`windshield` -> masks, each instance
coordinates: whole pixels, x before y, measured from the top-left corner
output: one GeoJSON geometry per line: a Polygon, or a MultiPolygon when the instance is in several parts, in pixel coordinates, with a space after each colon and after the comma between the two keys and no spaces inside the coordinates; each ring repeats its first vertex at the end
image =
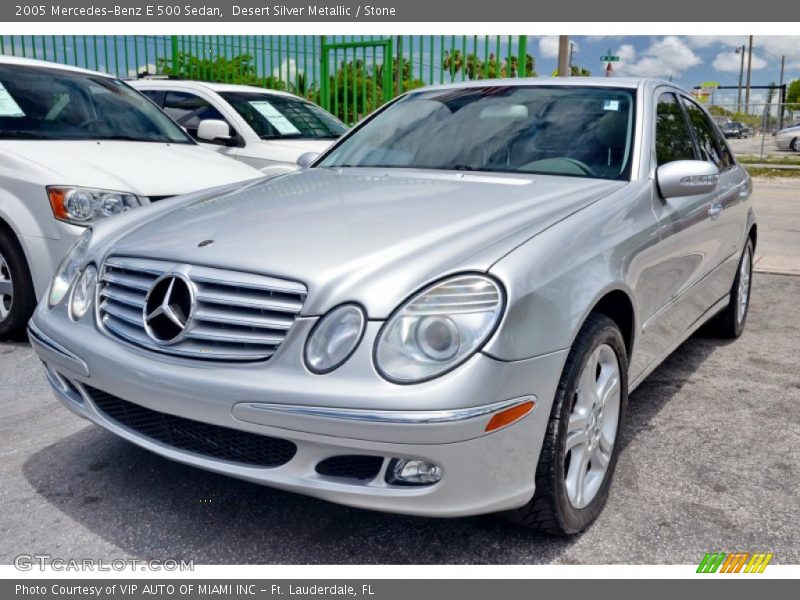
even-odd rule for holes
{"type": "Polygon", "coordinates": [[[346,131],[346,127],[332,115],[315,105],[302,99],[286,96],[254,92],[221,92],[220,94],[262,139],[302,138],[321,139],[336,139],[346,131]]]}
{"type": "Polygon", "coordinates": [[[517,86],[491,86],[413,92],[405,96],[367,122],[328,154],[318,167],[381,167],[547,174],[612,179],[628,179],[633,133],[634,98],[631,90],[600,87],[517,86]]]}
{"type": "Polygon", "coordinates": [[[147,99],[119,80],[102,76],[47,68],[5,64],[0,66],[0,139],[67,140],[120,140],[150,142],[193,143],[190,137],[147,99]]]}

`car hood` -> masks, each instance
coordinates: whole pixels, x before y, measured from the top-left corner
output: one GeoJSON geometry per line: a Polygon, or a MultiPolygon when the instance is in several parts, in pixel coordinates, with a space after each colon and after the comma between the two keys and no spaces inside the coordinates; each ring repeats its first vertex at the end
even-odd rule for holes
{"type": "Polygon", "coordinates": [[[334,143],[333,139],[318,140],[314,139],[289,139],[285,140],[275,139],[248,141],[245,147],[239,152],[243,156],[258,159],[291,163],[293,166],[299,156],[307,152],[321,153],[334,143]]]}
{"type": "Polygon", "coordinates": [[[8,154],[36,166],[44,185],[77,185],[129,192],[142,196],[171,196],[240,181],[250,180],[262,176],[259,171],[196,145],[119,141],[4,141],[0,142],[0,152],[8,154]]]}
{"type": "Polygon", "coordinates": [[[447,172],[367,169],[310,169],[243,186],[233,191],[208,198],[190,199],[145,221],[145,214],[138,215],[139,224],[116,238],[112,253],[169,260],[271,275],[304,282],[310,290],[303,314],[319,314],[344,301],[360,302],[367,307],[370,318],[384,318],[413,290],[446,274],[466,270],[484,271],[520,243],[592,202],[626,185],[622,182],[548,176],[534,178],[500,175],[485,176],[447,172]],[[211,239],[213,244],[197,245],[211,239]]]}

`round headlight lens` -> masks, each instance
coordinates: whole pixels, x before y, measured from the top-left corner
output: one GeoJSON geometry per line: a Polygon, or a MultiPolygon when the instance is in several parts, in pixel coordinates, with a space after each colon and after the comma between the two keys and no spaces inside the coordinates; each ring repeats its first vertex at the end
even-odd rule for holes
{"type": "Polygon", "coordinates": [[[97,278],[97,269],[92,265],[88,265],[73,287],[70,304],[70,315],[75,320],[81,319],[84,316],[91,305],[97,278]]]}
{"type": "Polygon", "coordinates": [[[61,302],[66,295],[70,287],[77,275],[82,262],[88,249],[91,238],[91,229],[87,229],[76,241],[71,247],[62,260],[57,268],[51,284],[48,299],[48,304],[51,308],[61,302]]]}
{"type": "Polygon", "coordinates": [[[360,307],[350,304],[340,306],[332,310],[319,321],[310,335],[306,344],[305,353],[306,364],[311,371],[318,374],[328,373],[342,365],[354,352],[362,336],[366,319],[364,314],[360,307]]]}
{"type": "Polygon", "coordinates": [[[100,207],[101,211],[104,216],[113,216],[119,214],[125,210],[126,206],[124,200],[120,195],[112,194],[105,194],[100,199],[100,207]]]}
{"type": "Polygon", "coordinates": [[[412,383],[433,378],[459,365],[476,352],[494,330],[502,315],[504,304],[503,290],[496,281],[487,276],[470,274],[456,276],[430,286],[403,304],[386,323],[378,337],[375,354],[376,366],[385,378],[400,383],[412,383]]]}
{"type": "Polygon", "coordinates": [[[67,192],[64,201],[64,205],[68,213],[77,221],[87,221],[91,219],[94,214],[94,201],[91,194],[83,190],[77,189],[67,192]]]}

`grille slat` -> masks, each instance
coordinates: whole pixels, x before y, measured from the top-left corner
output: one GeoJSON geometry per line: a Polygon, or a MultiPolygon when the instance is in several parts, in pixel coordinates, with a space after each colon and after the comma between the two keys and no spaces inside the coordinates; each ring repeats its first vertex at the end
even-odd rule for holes
{"type": "Polygon", "coordinates": [[[122,399],[84,384],[85,390],[95,406],[106,418],[147,438],[177,449],[212,458],[251,466],[273,468],[286,464],[293,458],[297,450],[296,445],[290,441],[205,423],[156,411],[122,399]]]}
{"type": "Polygon", "coordinates": [[[302,307],[307,289],[301,284],[271,277],[156,260],[114,256],[105,260],[98,285],[98,317],[106,331],[128,342],[157,352],[209,360],[242,361],[266,360],[274,354],[287,335],[302,307]],[[144,311],[147,295],[160,276],[170,273],[179,273],[190,281],[194,289],[196,303],[194,313],[183,338],[172,344],[160,344],[148,335],[144,325],[144,311]]]}

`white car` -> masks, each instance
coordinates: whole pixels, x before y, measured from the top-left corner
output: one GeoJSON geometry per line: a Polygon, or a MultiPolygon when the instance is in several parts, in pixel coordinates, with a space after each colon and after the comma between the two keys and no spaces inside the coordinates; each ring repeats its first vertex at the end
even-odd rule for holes
{"type": "Polygon", "coordinates": [[[257,169],[224,158],[200,146],[151,102],[120,80],[104,74],[36,60],[0,56],[0,340],[21,338],[37,299],[43,295],[62,256],[85,228],[98,220],[163,198],[262,177],[257,169]]]}
{"type": "Polygon", "coordinates": [[[776,134],[775,143],[778,149],[785,150],[791,150],[796,152],[800,152],[800,124],[799,124],[779,130],[776,134]]]}
{"type": "Polygon", "coordinates": [[[296,170],[299,157],[307,153],[321,153],[346,131],[347,127],[333,115],[311,102],[289,93],[250,86],[206,82],[163,79],[144,79],[128,82],[150,98],[200,143],[205,144],[221,153],[251,165],[269,174],[296,170]]]}

